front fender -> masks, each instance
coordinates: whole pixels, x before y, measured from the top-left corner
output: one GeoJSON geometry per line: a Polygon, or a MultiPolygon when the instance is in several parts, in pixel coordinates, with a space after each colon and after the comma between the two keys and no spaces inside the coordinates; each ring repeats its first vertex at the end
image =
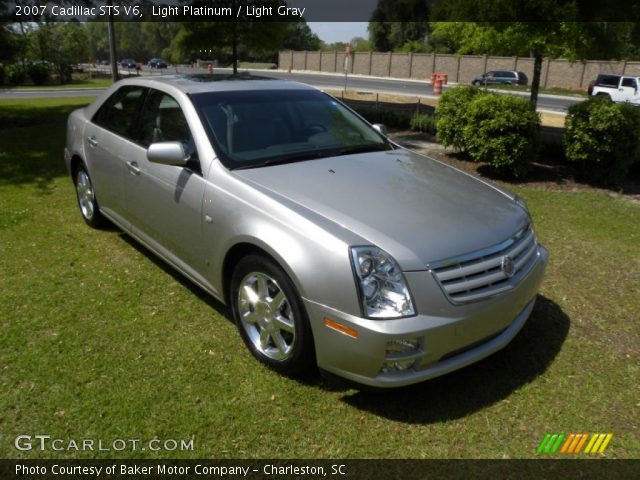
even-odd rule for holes
{"type": "Polygon", "coordinates": [[[242,183],[232,180],[230,188],[213,188],[212,184],[205,195],[204,214],[212,219],[211,223],[204,223],[203,239],[209,251],[211,282],[217,292],[225,291],[229,279],[225,272],[225,260],[237,245],[248,245],[264,251],[278,263],[291,279],[302,297],[312,300],[355,315],[360,315],[360,307],[348,252],[350,241],[347,230],[341,238],[330,231],[331,227],[323,217],[314,218],[312,213],[298,211],[242,183]]]}

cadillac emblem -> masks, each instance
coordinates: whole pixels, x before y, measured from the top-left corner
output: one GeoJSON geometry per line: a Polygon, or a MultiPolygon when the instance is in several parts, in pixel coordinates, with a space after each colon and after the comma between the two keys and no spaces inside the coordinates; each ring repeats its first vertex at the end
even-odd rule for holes
{"type": "Polygon", "coordinates": [[[514,275],[515,271],[515,267],[512,259],[508,256],[503,256],[501,262],[501,269],[509,279],[511,277],[514,275]]]}

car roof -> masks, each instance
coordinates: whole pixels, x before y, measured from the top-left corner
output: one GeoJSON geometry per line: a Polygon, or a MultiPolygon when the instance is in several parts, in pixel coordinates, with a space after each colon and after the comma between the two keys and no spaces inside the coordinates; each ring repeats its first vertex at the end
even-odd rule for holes
{"type": "Polygon", "coordinates": [[[122,80],[120,84],[145,84],[152,88],[159,83],[171,86],[185,93],[189,94],[222,91],[236,91],[275,90],[316,90],[315,88],[302,83],[259,76],[246,73],[233,74],[213,73],[203,73],[201,74],[180,74],[144,77],[139,77],[129,80],[122,80]]]}

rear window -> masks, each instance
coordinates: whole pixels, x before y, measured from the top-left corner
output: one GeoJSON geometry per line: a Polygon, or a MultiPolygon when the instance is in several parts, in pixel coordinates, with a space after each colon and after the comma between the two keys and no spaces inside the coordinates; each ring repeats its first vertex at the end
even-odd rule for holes
{"type": "Polygon", "coordinates": [[[99,109],[92,119],[94,123],[110,131],[127,138],[132,138],[135,136],[133,129],[137,120],[142,104],[146,88],[139,86],[125,86],[116,91],[99,109]]]}

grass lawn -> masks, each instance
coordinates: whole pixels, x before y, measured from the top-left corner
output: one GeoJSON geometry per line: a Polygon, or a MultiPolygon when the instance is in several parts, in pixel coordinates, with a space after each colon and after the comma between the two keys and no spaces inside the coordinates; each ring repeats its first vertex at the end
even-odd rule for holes
{"type": "MultiPolygon", "coordinates": [[[[539,92],[540,94],[559,95],[587,98],[588,94],[586,89],[581,89],[574,86],[568,87],[554,86],[552,87],[540,87],[539,92]]],[[[504,85],[497,84],[490,84],[486,88],[493,89],[522,92],[530,92],[532,87],[528,86],[504,85]]],[[[484,88],[482,85],[480,88],[484,88]]]]}
{"type": "Polygon", "coordinates": [[[88,99],[63,99],[0,101],[0,452],[0,458],[88,457],[279,458],[510,458],[535,457],[538,444],[548,432],[614,432],[614,436],[603,456],[610,458],[640,458],[640,343],[638,323],[640,307],[640,205],[599,192],[561,192],[520,187],[514,189],[528,201],[540,241],[549,248],[552,257],[533,316],[508,348],[471,367],[420,385],[392,392],[368,393],[331,387],[315,373],[295,381],[264,368],[248,354],[225,308],[170,270],[116,229],[93,231],[82,222],[62,159],[67,114],[88,99]],[[45,434],[64,439],[157,439],[194,440],[194,451],[53,452],[19,451],[13,447],[14,437],[23,434],[45,434]]]}
{"type": "MultiPolygon", "coordinates": [[[[278,64],[273,63],[263,62],[238,62],[238,69],[276,69],[278,64]]],[[[230,65],[226,68],[232,68],[232,65],[230,65]]]]}
{"type": "Polygon", "coordinates": [[[109,78],[83,78],[81,79],[76,79],[71,82],[60,85],[56,84],[51,84],[38,86],[34,85],[26,86],[20,86],[14,88],[24,90],[48,90],[66,89],[89,88],[106,88],[111,86],[114,82],[109,78]]]}

